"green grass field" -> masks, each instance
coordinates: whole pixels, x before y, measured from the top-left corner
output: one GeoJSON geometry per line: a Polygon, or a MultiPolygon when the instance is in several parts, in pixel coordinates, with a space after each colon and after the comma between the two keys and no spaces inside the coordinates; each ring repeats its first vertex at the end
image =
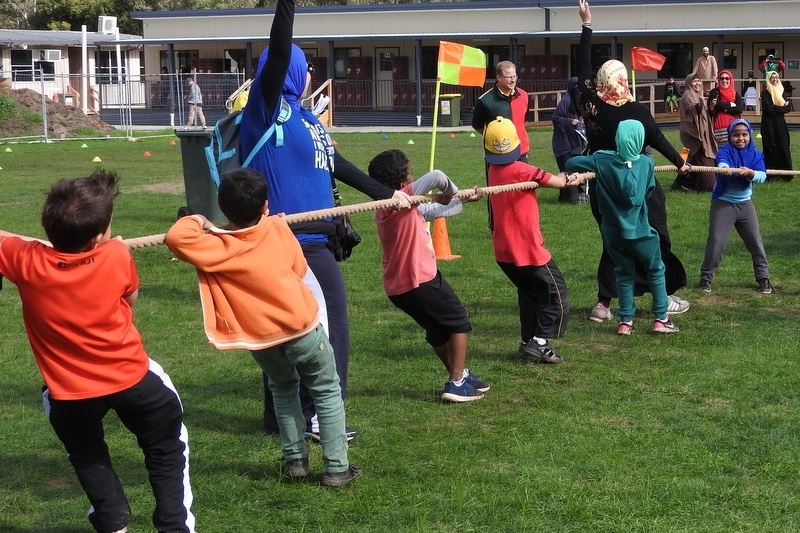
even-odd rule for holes
{"type": "MultiPolygon", "coordinates": [[[[798,359],[800,307],[798,182],[757,185],[754,197],[776,291],[768,297],[757,293],[748,252],[734,234],[710,295],[695,289],[706,237],[709,195],[666,192],[673,248],[686,266],[690,284],[678,293],[693,304],[687,313],[673,317],[682,332],[661,337],[648,333],[649,296],[638,298],[640,328],[629,339],[616,336],[614,324],[596,324],[586,319],[596,296],[595,273],[601,247],[599,232],[587,206],[559,206],[555,190],[540,190],[543,233],[570,289],[571,321],[566,337],[552,342],[567,361],[558,366],[525,365],[513,358],[519,341],[516,292],[494,262],[483,202],[466,205],[464,215],[448,220],[451,249],[463,257],[438,265],[468,309],[474,326],[467,365],[493,386],[481,402],[446,406],[437,400],[446,375],[417,325],[388,301],[381,286],[380,253],[371,212],[353,215],[353,224],[365,240],[342,266],[349,296],[352,348],[347,417],[361,435],[350,445],[351,460],[364,468],[364,478],[343,490],[328,490],[312,483],[289,484],[280,479],[280,441],[260,435],[261,377],[248,352],[219,352],[204,340],[195,272],[160,246],[133,251],[143,285],[134,312],[148,352],[167,369],[182,396],[190,438],[194,509],[200,533],[285,531],[584,532],[791,532],[800,530],[800,404],[798,359]]],[[[43,413],[39,395],[41,380],[24,333],[17,289],[6,280],[0,298],[0,533],[88,532],[87,501],[43,413]]],[[[95,168],[94,157],[123,176],[112,231],[127,238],[165,232],[185,201],[180,153],[167,136],[148,139],[74,142],[0,145],[0,228],[42,238],[39,219],[43,193],[55,179],[87,175],[95,168]]],[[[131,533],[151,531],[152,498],[139,451],[132,437],[112,414],[107,418],[107,439],[134,512],[131,533]]],[[[334,134],[340,152],[363,168],[378,151],[396,147],[408,153],[417,176],[429,168],[430,134],[334,134]]],[[[481,141],[462,132],[438,135],[436,164],[463,188],[484,182],[481,141]]],[[[531,131],[531,163],[554,171],[549,130],[531,131]]],[[[311,472],[322,474],[319,447],[312,447],[311,472]]],[[[358,192],[345,190],[345,205],[369,200],[358,192]]],[[[666,188],[675,176],[658,174],[666,188]]],[[[793,139],[796,161],[800,153],[796,134],[793,139]]],[[[676,147],[678,132],[667,132],[676,147]]]]}

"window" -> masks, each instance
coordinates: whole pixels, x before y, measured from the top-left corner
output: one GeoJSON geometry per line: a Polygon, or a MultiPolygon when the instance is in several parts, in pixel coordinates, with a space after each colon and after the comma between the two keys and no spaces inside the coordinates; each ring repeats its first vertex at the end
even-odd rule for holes
{"type": "Polygon", "coordinates": [[[39,77],[41,72],[41,78],[45,81],[55,81],[55,63],[51,61],[34,61],[34,75],[35,81],[39,81],[39,77]]]}
{"type": "Polygon", "coordinates": [[[34,67],[33,60],[33,54],[31,50],[20,50],[12,49],[10,54],[11,60],[11,72],[12,80],[21,82],[26,81],[33,81],[33,71],[34,67]]]}
{"type": "Polygon", "coordinates": [[[667,78],[672,75],[676,80],[684,79],[693,71],[692,52],[692,43],[661,43],[657,45],[657,52],[664,55],[667,59],[662,70],[658,73],[659,78],[667,78]]]}
{"type": "MultiPolygon", "coordinates": [[[[98,84],[119,83],[119,75],[116,51],[106,50],[95,51],[95,75],[98,84]]],[[[125,51],[122,52],[123,69],[124,71],[125,51]]]]}
{"type": "Polygon", "coordinates": [[[361,57],[361,48],[334,48],[334,73],[335,79],[347,79],[347,58],[352,57],[361,57]]]}
{"type": "MultiPolygon", "coordinates": [[[[611,44],[596,44],[591,46],[591,69],[594,74],[605,62],[611,59],[611,44]]],[[[571,45],[570,58],[572,69],[572,76],[577,76],[578,62],[578,44],[571,45]]],[[[616,59],[622,61],[622,44],[617,43],[616,59]]]]}

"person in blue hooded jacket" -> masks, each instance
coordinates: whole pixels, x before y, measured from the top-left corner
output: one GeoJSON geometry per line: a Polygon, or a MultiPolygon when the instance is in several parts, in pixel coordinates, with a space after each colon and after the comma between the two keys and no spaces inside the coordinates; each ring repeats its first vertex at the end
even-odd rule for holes
{"type": "Polygon", "coordinates": [[[770,294],[773,290],[770,280],[767,259],[761,236],[758,218],[751,200],[752,194],[752,183],[764,183],[767,177],[763,153],[756,148],[752,138],[752,127],[747,120],[740,118],[730,123],[727,130],[728,144],[720,147],[716,157],[716,167],[736,169],[733,173],[717,173],[715,185],[713,190],[709,216],[709,232],[703,261],[700,270],[699,288],[706,292],[711,292],[711,282],[724,254],[731,232],[735,228],[751,255],[754,272],[759,292],[763,294],[770,294]]]}
{"type": "MultiPolygon", "coordinates": [[[[332,178],[338,179],[375,199],[397,198],[400,207],[411,207],[406,194],[385,186],[372,179],[338,154],[328,133],[312,112],[299,104],[310,83],[310,71],[304,52],[292,42],[295,1],[279,0],[270,33],[269,47],[261,54],[247,103],[243,110],[240,133],[241,153],[250,153],[270,126],[278,121],[277,133],[258,150],[250,166],[262,172],[269,185],[269,205],[272,212],[290,214],[333,207],[332,178]],[[280,117],[283,108],[291,108],[288,118],[280,117]]],[[[320,221],[293,228],[309,266],[309,272],[305,281],[319,302],[320,318],[333,348],[343,397],[346,393],[349,355],[349,329],[346,298],[342,274],[331,250],[327,248],[328,237],[333,231],[333,222],[320,221]]],[[[265,395],[264,428],[268,434],[278,434],[278,428],[268,382],[265,375],[265,395]]],[[[301,387],[300,396],[307,422],[307,431],[313,438],[319,435],[312,401],[308,391],[301,387]]],[[[357,434],[349,428],[348,440],[357,434]]]]}
{"type": "MultiPolygon", "coordinates": [[[[573,77],[568,80],[567,90],[559,102],[551,118],[553,124],[552,149],[559,171],[564,171],[566,161],[575,156],[583,153],[587,146],[584,124],[576,105],[574,105],[571,96],[578,82],[578,77],[573,77]]],[[[560,190],[558,201],[564,203],[576,204],[580,202],[581,186],[568,186],[560,190]]]]}
{"type": "Polygon", "coordinates": [[[621,335],[631,335],[635,313],[634,282],[637,260],[645,269],[652,296],[652,312],[655,318],[652,327],[653,333],[673,333],[679,331],[667,314],[669,302],[666,289],[665,268],[661,255],[659,235],[649,222],[647,199],[656,189],[653,158],[641,155],[645,137],[645,130],[641,122],[629,119],[619,122],[615,138],[616,150],[600,150],[589,156],[576,156],[565,162],[568,172],[582,172],[587,171],[595,173],[597,201],[602,217],[600,228],[602,240],[614,263],[614,271],[619,299],[619,323],[617,332],[621,335]]]}

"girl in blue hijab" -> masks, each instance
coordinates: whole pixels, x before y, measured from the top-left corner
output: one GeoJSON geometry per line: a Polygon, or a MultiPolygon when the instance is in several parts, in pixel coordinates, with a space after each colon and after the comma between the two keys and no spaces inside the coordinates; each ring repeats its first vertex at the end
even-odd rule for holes
{"type": "Polygon", "coordinates": [[[753,183],[763,183],[766,179],[766,169],[762,152],[755,147],[752,137],[752,128],[747,120],[740,118],[730,123],[727,129],[728,144],[720,147],[716,157],[716,166],[722,168],[737,169],[732,173],[717,173],[715,186],[713,190],[709,218],[709,232],[703,261],[700,270],[700,279],[699,288],[706,292],[711,292],[711,283],[724,254],[732,229],[735,228],[751,254],[755,277],[759,292],[763,294],[770,294],[773,290],[770,282],[767,260],[760,232],[759,222],[751,200],[753,183]]]}

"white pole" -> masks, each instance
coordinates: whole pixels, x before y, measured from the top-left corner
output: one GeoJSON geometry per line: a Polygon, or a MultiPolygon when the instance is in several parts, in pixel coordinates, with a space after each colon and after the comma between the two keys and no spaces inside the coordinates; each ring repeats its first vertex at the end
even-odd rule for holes
{"type": "Polygon", "coordinates": [[[86,116],[88,113],[88,101],[89,97],[88,88],[88,73],[87,40],[87,25],[81,25],[82,38],[81,42],[82,76],[82,82],[81,89],[82,99],[81,97],[82,105],[82,111],[86,116]]]}

